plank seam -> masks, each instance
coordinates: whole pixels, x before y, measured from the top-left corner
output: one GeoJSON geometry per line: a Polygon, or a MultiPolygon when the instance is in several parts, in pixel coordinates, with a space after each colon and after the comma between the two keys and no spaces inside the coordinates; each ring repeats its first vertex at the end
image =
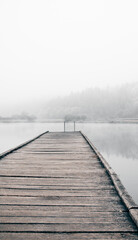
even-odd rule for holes
{"type": "Polygon", "coordinates": [[[131,233],[129,234],[134,233],[138,233],[138,231],[69,231],[71,232],[65,231],[0,231],[0,233],[43,233],[58,234],[56,233],[61,234],[65,233],[68,234],[72,234],[76,233],[74,234],[85,233],[89,233],[87,234],[92,233],[123,233],[121,234],[126,233],[131,233]]]}

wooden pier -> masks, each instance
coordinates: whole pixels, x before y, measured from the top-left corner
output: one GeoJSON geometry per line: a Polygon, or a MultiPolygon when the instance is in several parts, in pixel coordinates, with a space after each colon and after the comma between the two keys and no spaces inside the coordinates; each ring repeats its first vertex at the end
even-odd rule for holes
{"type": "Polygon", "coordinates": [[[3,240],[59,240],[112,239],[116,240],[123,239],[134,240],[138,239],[138,208],[124,188],[116,175],[107,163],[85,136],[80,132],[54,132],[43,134],[32,141],[26,143],[1,155],[0,168],[0,239],[3,240]]]}

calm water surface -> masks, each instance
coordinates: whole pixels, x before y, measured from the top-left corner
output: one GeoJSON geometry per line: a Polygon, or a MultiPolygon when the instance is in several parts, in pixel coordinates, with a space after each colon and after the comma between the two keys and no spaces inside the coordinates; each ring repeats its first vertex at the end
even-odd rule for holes
{"type": "MultiPolygon", "coordinates": [[[[138,204],[138,124],[99,124],[88,123],[82,124],[78,123],[76,126],[76,130],[80,130],[85,133],[88,137],[101,153],[118,175],[121,180],[129,193],[138,204]]],[[[0,123],[0,153],[1,153],[26,141],[34,137],[47,130],[52,131],[63,131],[63,123],[0,123]]],[[[73,129],[73,124],[70,123],[66,125],[68,131],[73,129]]]]}

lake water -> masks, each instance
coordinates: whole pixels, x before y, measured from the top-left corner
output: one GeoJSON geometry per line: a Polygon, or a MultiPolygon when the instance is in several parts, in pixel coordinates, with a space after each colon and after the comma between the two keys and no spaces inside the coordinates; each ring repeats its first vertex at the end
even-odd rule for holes
{"type": "MultiPolygon", "coordinates": [[[[138,203],[138,124],[119,124],[97,123],[76,123],[76,130],[80,130],[88,136],[91,141],[101,153],[111,166],[118,175],[124,185],[131,196],[132,196],[136,203],[138,203]]],[[[64,129],[63,123],[0,123],[0,153],[1,153],[22,143],[38,135],[47,130],[52,131],[63,131],[64,129]]],[[[69,123],[65,126],[67,131],[73,130],[73,124],[69,123]]]]}

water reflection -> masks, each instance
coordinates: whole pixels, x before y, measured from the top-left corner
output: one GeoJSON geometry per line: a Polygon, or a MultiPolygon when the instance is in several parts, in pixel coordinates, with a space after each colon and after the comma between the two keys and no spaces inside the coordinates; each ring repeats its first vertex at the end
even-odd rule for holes
{"type": "Polygon", "coordinates": [[[86,134],[98,148],[101,151],[106,151],[106,154],[111,155],[109,154],[114,154],[117,156],[121,155],[121,156],[129,159],[130,158],[134,160],[138,160],[137,155],[138,157],[138,124],[88,124],[80,124],[76,127],[79,129],[86,133],[86,134]]]}
{"type": "Polygon", "coordinates": [[[119,177],[123,183],[129,193],[138,204],[138,187],[137,189],[138,181],[138,125],[136,124],[84,124],[80,124],[78,127],[85,133],[98,149],[109,163],[111,166],[119,176],[119,177]]]}
{"type": "Polygon", "coordinates": [[[51,131],[63,131],[63,124],[59,123],[0,123],[0,153],[1,153],[11,148],[15,147],[20,144],[30,139],[35,137],[40,134],[48,130],[51,131]]]}

